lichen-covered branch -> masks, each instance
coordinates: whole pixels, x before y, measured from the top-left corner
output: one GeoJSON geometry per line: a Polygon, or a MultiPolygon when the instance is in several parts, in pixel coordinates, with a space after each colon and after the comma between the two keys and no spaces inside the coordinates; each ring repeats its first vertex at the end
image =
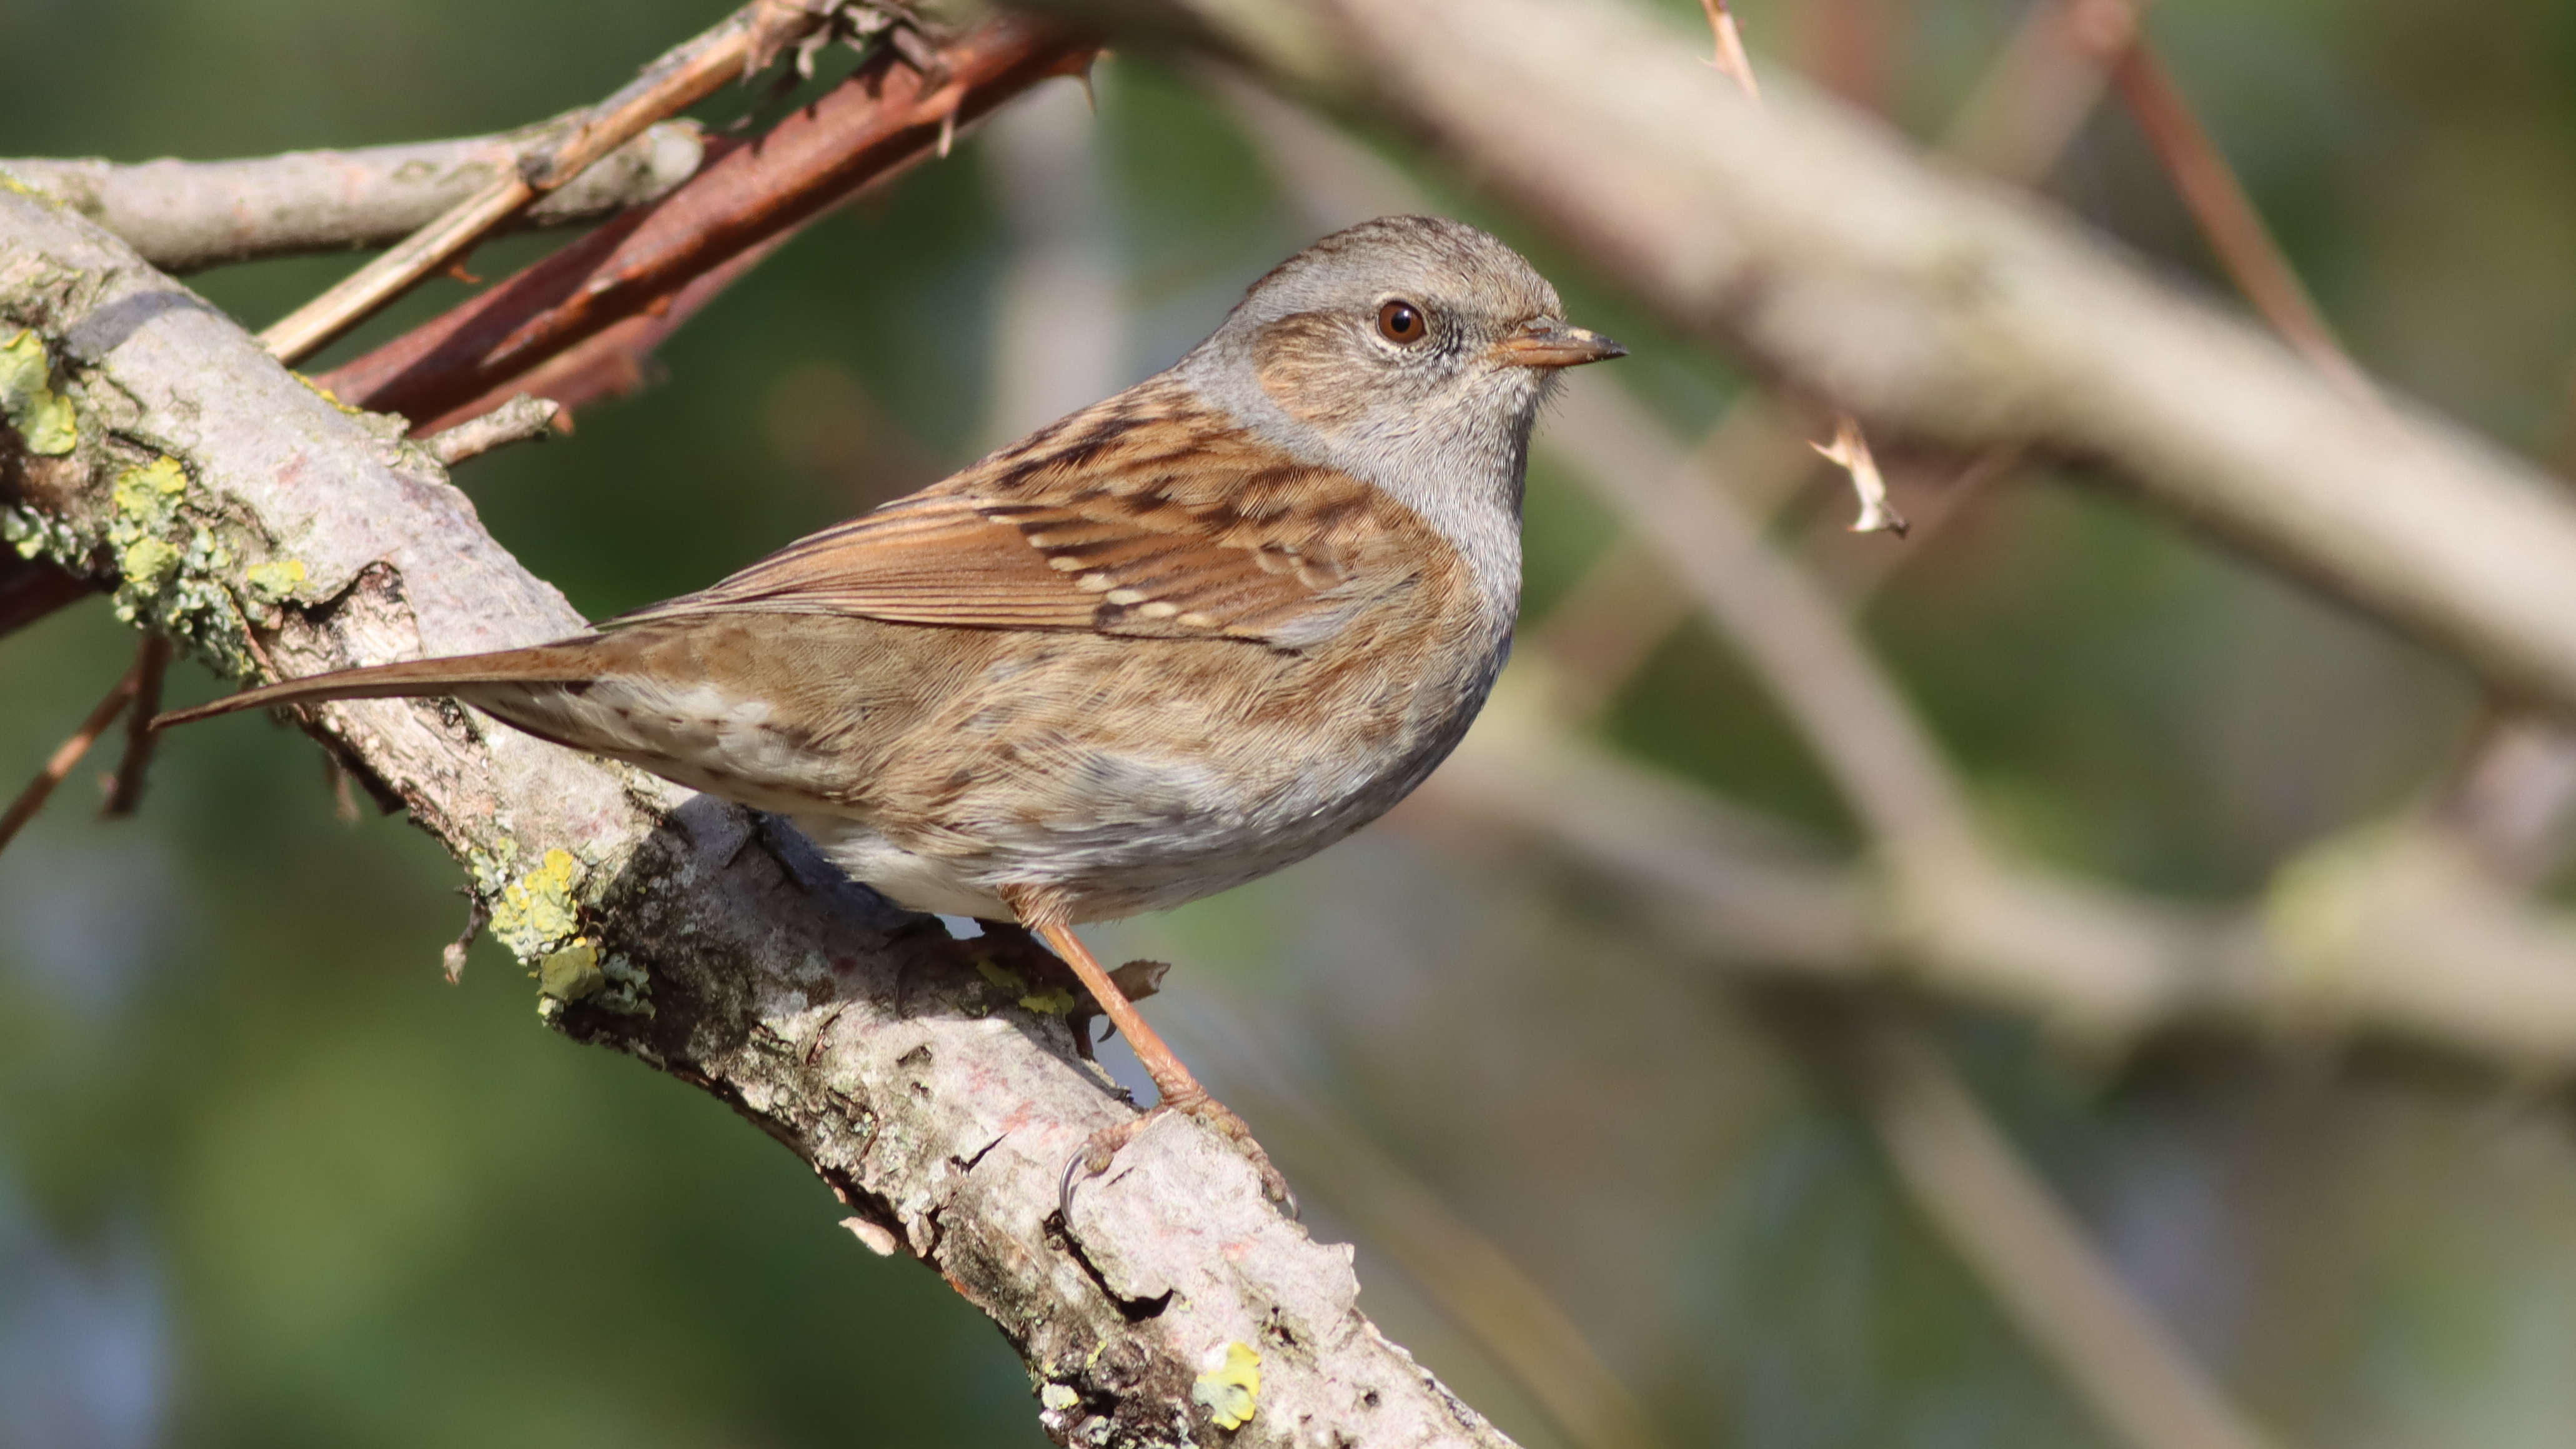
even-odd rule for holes
{"type": "MultiPolygon", "coordinates": [[[[555,144],[577,113],[500,135],[339,151],[320,150],[228,161],[159,160],[125,165],[98,159],[0,159],[0,170],[103,225],[166,273],[184,274],[230,263],[391,244],[555,144]]],[[[700,126],[684,119],[654,125],[514,220],[516,227],[587,222],[663,195],[697,170],[705,148],[700,126]]]]}
{"type": "MultiPolygon", "coordinates": [[[[534,740],[442,702],[357,702],[316,708],[307,728],[444,844],[466,869],[497,937],[542,976],[546,1016],[570,1035],[628,1052],[729,1102],[816,1167],[863,1243],[920,1258],[996,1321],[1028,1365],[1046,1429],[1063,1443],[1503,1445],[1505,1441],[1360,1315],[1348,1249],[1317,1243],[1269,1207],[1248,1163],[1184,1118],[1159,1120],[1074,1198],[1070,1223],[1057,1216],[1059,1171],[1092,1132],[1134,1111],[1074,1050],[1066,1022],[954,962],[942,931],[833,876],[789,830],[639,773],[534,740]]],[[[346,411],[270,360],[243,330],[78,214],[23,192],[0,189],[0,345],[30,335],[42,361],[19,372],[0,434],[0,532],[14,558],[47,560],[112,588],[118,612],[228,673],[304,673],[341,665],[525,644],[577,631],[580,616],[485,534],[438,464],[389,418],[346,411]]]]}

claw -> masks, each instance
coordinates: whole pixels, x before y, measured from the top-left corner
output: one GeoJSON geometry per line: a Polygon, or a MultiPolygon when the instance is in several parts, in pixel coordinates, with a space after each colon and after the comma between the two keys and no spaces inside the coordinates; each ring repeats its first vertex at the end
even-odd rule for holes
{"type": "Polygon", "coordinates": [[[1203,1095],[1192,1101],[1161,1103],[1136,1117],[1095,1132],[1068,1162],[1059,1182],[1059,1213],[1069,1228],[1076,1181],[1107,1174],[1117,1154],[1159,1116],[1175,1113],[1188,1116],[1220,1137],[1257,1170],[1266,1197],[1293,1220],[1300,1217],[1300,1208],[1286,1180],[1237,1114],[1212,1097],[1203,1095]]]}

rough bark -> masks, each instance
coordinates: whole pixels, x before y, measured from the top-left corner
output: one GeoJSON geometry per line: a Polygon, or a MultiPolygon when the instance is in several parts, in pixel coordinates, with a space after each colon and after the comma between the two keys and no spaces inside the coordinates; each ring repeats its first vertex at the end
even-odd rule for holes
{"type": "MultiPolygon", "coordinates": [[[[840,1197],[862,1242],[920,1258],[994,1319],[1027,1362],[1048,1432],[1066,1444],[1506,1444],[1358,1313],[1348,1248],[1321,1244],[1267,1206],[1250,1166],[1186,1119],[1157,1120],[1057,1217],[1059,1171],[1094,1131],[1134,1113],[1097,1070],[1076,1058],[1066,1023],[956,965],[936,924],[837,880],[787,828],[647,776],[528,738],[443,702],[360,702],[319,707],[307,728],[454,853],[493,915],[492,932],[542,975],[546,1017],[573,1037],[622,1050],[722,1098],[805,1159],[840,1197]],[[1251,1421],[1223,1429],[1210,1406],[1243,1403],[1224,1370],[1258,1356],[1251,1421]]],[[[21,558],[53,560],[113,588],[118,612],[237,675],[263,656],[284,672],[526,644],[578,630],[579,615],[482,532],[466,499],[392,418],[345,412],[270,359],[242,329],[82,217],[24,192],[0,189],[0,345],[26,327],[44,340],[77,429],[67,451],[31,452],[17,432],[0,428],[0,531],[21,558]]]]}

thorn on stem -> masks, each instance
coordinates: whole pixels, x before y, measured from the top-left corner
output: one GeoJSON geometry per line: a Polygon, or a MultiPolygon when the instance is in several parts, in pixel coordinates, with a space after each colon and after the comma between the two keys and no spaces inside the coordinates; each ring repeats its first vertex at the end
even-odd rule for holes
{"type": "Polygon", "coordinates": [[[472,944],[489,922],[490,912],[483,898],[469,888],[464,891],[469,901],[469,920],[461,935],[444,948],[442,955],[444,978],[451,986],[459,983],[472,944]]]}
{"type": "Polygon", "coordinates": [[[334,815],[341,823],[353,826],[360,823],[362,816],[354,797],[349,770],[326,749],[323,755],[325,779],[334,796],[334,815]]]}
{"type": "Polygon", "coordinates": [[[1861,513],[1849,530],[1855,533],[1890,532],[1903,539],[1910,524],[1892,507],[1884,481],[1856,419],[1848,413],[1839,416],[1835,436],[1831,444],[1809,443],[1817,453],[1848,471],[1858,499],[1861,513]]]}
{"type": "Polygon", "coordinates": [[[1737,26],[1725,0],[1700,0],[1714,38],[1714,55],[1709,64],[1735,81],[1748,97],[1758,105],[1762,98],[1737,26]]]}

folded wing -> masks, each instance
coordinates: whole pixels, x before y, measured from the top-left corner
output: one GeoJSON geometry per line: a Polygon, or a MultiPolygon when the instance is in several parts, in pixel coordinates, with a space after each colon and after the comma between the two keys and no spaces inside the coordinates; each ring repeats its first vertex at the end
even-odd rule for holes
{"type": "Polygon", "coordinates": [[[1336,470],[1308,465],[1243,434],[1176,383],[1159,379],[1072,417],[933,488],[802,540],[708,589],[623,617],[610,626],[734,611],[833,613],[950,627],[1089,630],[1115,634],[1231,637],[1300,649],[1330,636],[1357,605],[1407,581],[1403,559],[1424,556],[1420,541],[1403,547],[1398,536],[1427,526],[1383,493],[1336,470]]]}

